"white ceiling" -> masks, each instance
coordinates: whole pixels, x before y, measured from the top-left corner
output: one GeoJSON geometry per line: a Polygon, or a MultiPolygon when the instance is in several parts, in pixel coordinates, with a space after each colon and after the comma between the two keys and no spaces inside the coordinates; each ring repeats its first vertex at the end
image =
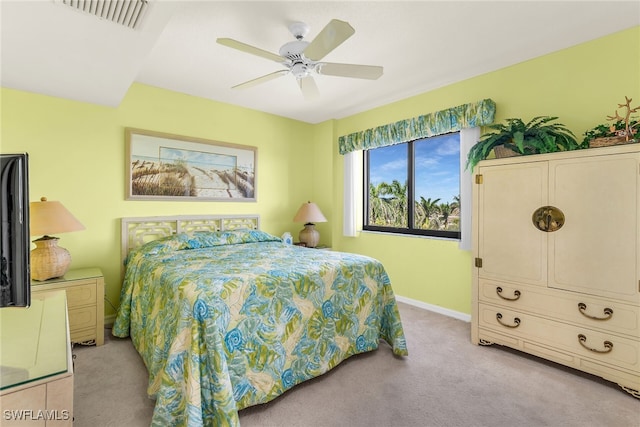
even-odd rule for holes
{"type": "Polygon", "coordinates": [[[131,84],[137,82],[270,113],[311,123],[347,116],[629,28],[640,25],[640,1],[492,1],[386,1],[295,1],[279,2],[257,1],[176,1],[152,0],[137,31],[72,9],[56,0],[1,0],[1,85],[6,87],[108,106],[118,106],[131,84]],[[304,100],[292,74],[250,88],[231,90],[233,85],[282,69],[277,63],[216,44],[217,37],[228,37],[274,53],[293,37],[286,26],[293,21],[305,21],[311,28],[306,40],[310,41],[333,18],[349,22],[356,30],[354,35],[325,57],[324,61],[384,66],[384,75],[376,81],[328,76],[315,76],[321,97],[311,101],[304,100]]]}

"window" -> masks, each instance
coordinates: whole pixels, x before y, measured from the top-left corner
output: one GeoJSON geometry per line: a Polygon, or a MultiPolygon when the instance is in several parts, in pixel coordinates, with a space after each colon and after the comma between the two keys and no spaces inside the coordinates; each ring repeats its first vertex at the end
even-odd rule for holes
{"type": "Polygon", "coordinates": [[[460,133],[456,132],[404,143],[371,149],[364,151],[365,177],[365,207],[364,230],[442,237],[460,239],[460,133]]]}

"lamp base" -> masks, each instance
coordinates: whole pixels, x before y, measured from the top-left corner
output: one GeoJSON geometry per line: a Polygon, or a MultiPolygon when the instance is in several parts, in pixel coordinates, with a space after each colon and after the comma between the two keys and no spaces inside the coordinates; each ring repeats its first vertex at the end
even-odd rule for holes
{"type": "Polygon", "coordinates": [[[31,251],[31,279],[38,281],[42,281],[63,276],[67,271],[71,263],[71,257],[68,251],[64,248],[58,246],[58,242],[59,238],[53,237],[45,236],[32,242],[36,244],[36,248],[31,251]]]}
{"type": "Polygon", "coordinates": [[[299,232],[299,238],[300,242],[304,243],[306,247],[315,248],[319,244],[320,236],[319,232],[315,229],[315,225],[312,223],[308,223],[304,225],[304,229],[299,232]]]}

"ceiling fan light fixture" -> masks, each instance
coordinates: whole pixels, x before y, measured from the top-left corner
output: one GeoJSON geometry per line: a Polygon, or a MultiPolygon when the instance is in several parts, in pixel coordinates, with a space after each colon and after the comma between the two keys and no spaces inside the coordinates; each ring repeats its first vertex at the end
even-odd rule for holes
{"type": "Polygon", "coordinates": [[[298,79],[306,77],[310,74],[310,71],[306,64],[302,62],[297,62],[292,65],[291,69],[291,73],[298,79]]]}

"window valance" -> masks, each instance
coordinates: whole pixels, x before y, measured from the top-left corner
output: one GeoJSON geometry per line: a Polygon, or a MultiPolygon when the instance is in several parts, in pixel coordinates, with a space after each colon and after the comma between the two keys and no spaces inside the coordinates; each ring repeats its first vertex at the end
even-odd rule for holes
{"type": "Polygon", "coordinates": [[[489,98],[473,103],[466,104],[385,125],[339,137],[339,154],[345,154],[353,151],[386,146],[438,135],[467,128],[477,127],[493,123],[495,114],[495,102],[489,98]]]}

